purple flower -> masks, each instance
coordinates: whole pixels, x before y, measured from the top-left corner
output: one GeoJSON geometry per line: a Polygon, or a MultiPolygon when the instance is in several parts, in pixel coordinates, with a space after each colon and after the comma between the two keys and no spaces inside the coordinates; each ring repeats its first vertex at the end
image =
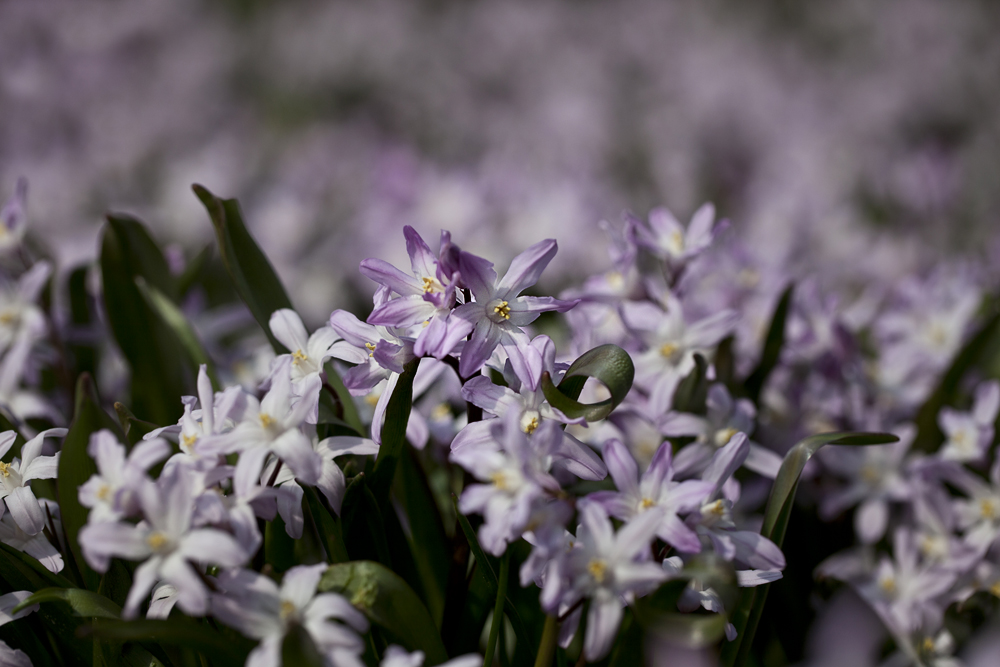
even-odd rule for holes
{"type": "Polygon", "coordinates": [[[974,461],[983,460],[992,442],[994,435],[994,425],[1000,405],[1000,382],[993,381],[980,384],[976,391],[974,403],[971,412],[960,412],[947,407],[942,408],[938,416],[938,422],[947,439],[939,452],[940,457],[946,460],[974,461]]]}
{"type": "Polygon", "coordinates": [[[157,438],[138,442],[126,457],[126,449],[111,432],[105,429],[92,434],[88,447],[88,453],[97,465],[98,472],[79,488],[78,493],[80,504],[91,509],[87,522],[115,521],[123,517],[135,515],[139,510],[137,493],[140,486],[148,480],[145,474],[150,467],[166,458],[171,450],[165,440],[157,438]]]}
{"type": "Polygon", "coordinates": [[[401,296],[378,305],[367,319],[370,324],[405,329],[417,326],[414,353],[418,356],[432,355],[440,360],[451,353],[462,339],[472,332],[473,324],[465,320],[451,316],[456,302],[456,292],[459,285],[458,249],[450,243],[450,234],[442,232],[440,256],[435,256],[421,237],[411,226],[405,226],[404,233],[411,262],[412,277],[380,259],[366,259],[361,264],[361,273],[401,296]]]}
{"type": "Polygon", "coordinates": [[[192,615],[202,615],[208,610],[208,590],[193,563],[210,563],[226,567],[235,567],[244,564],[249,556],[232,536],[219,530],[208,528],[192,529],[192,518],[195,506],[198,473],[182,465],[177,465],[162,474],[156,483],[148,482],[140,488],[140,503],[145,520],[136,525],[122,522],[89,523],[80,531],[79,541],[88,564],[99,572],[104,572],[113,556],[145,561],[135,569],[132,586],[123,609],[123,618],[135,618],[139,605],[158,580],[177,587],[179,608],[192,615]]]}
{"type": "Polygon", "coordinates": [[[600,491],[592,494],[587,498],[602,505],[611,516],[626,521],[647,511],[657,511],[660,518],[656,535],[679,550],[688,553],[695,553],[701,551],[701,544],[697,534],[678,517],[678,513],[688,513],[700,507],[716,489],[712,481],[692,480],[681,482],[673,481],[674,471],[671,464],[671,444],[667,441],[659,447],[648,468],[640,477],[637,465],[627,448],[619,440],[611,439],[604,445],[604,459],[619,491],[600,491]]]}
{"type": "Polygon", "coordinates": [[[353,396],[360,396],[369,392],[374,386],[394,373],[402,373],[404,365],[414,358],[412,341],[400,337],[385,327],[372,325],[360,321],[353,315],[343,310],[335,310],[330,317],[329,324],[344,340],[331,346],[331,356],[357,365],[343,376],[344,383],[353,396]]]}
{"type": "Polygon", "coordinates": [[[28,182],[26,178],[22,177],[17,180],[14,194],[4,205],[0,211],[0,251],[8,251],[19,246],[26,232],[27,226],[27,217],[26,208],[27,204],[28,182]]]}
{"type": "Polygon", "coordinates": [[[360,658],[365,646],[359,634],[368,631],[367,619],[343,597],[335,593],[315,593],[327,564],[292,567],[285,573],[280,587],[270,578],[248,570],[226,571],[219,576],[218,585],[225,593],[211,595],[212,616],[261,643],[248,656],[246,665],[253,667],[281,667],[281,642],[293,622],[302,625],[331,665],[364,665],[360,658]]]}
{"type": "MultiPolygon", "coordinates": [[[[44,430],[23,445],[20,459],[14,458],[10,463],[0,462],[0,498],[4,499],[6,506],[17,525],[29,535],[35,535],[42,531],[45,526],[45,515],[28,482],[34,479],[51,479],[56,477],[59,457],[58,451],[54,456],[40,456],[45,437],[64,437],[68,430],[62,428],[44,430]]],[[[13,431],[8,431],[0,435],[0,456],[4,456],[10,449],[16,439],[17,433],[13,431]]]]}
{"type": "Polygon", "coordinates": [[[529,338],[521,328],[533,322],[542,312],[553,311],[564,312],[576,305],[577,301],[563,301],[550,297],[536,297],[518,296],[522,291],[536,283],[541,273],[557,252],[556,240],[547,239],[532,246],[513,259],[506,275],[499,282],[491,262],[464,251],[460,253],[459,263],[462,279],[475,298],[474,302],[466,303],[455,309],[453,316],[466,320],[475,327],[470,339],[462,350],[459,369],[461,377],[470,377],[484,365],[498,345],[503,345],[517,374],[521,377],[532,377],[531,364],[541,365],[536,353],[529,345],[529,338]]]}
{"type": "Polygon", "coordinates": [[[648,218],[648,226],[630,215],[627,219],[627,229],[630,236],[638,246],[643,247],[675,269],[681,267],[706,250],[711,244],[719,229],[714,226],[715,210],[711,203],[705,203],[695,212],[686,230],[666,208],[656,208],[651,211],[648,218]]]}

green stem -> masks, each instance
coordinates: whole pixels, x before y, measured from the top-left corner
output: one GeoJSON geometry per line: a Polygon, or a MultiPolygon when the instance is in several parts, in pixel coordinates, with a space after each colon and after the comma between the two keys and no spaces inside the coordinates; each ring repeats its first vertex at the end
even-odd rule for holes
{"type": "Polygon", "coordinates": [[[558,630],[559,624],[556,616],[547,615],[535,663],[535,667],[549,667],[552,663],[558,638],[558,630]]]}
{"type": "Polygon", "coordinates": [[[499,579],[493,617],[484,660],[484,667],[492,667],[494,654],[500,629],[503,623],[504,615],[504,604],[509,577],[510,549],[508,548],[501,559],[499,579]]]}

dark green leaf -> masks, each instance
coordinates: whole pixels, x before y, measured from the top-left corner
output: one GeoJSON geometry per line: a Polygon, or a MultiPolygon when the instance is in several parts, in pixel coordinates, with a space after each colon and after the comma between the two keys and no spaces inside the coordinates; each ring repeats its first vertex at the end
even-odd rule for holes
{"type": "Polygon", "coordinates": [[[331,565],[320,581],[319,590],[325,592],[336,592],[342,594],[372,622],[382,627],[401,641],[407,650],[420,650],[425,653],[428,665],[436,665],[446,661],[448,657],[435,625],[426,608],[411,588],[397,575],[380,564],[368,561],[357,561],[331,565]]]}
{"type": "Polygon", "coordinates": [[[412,405],[413,380],[420,360],[415,359],[406,364],[403,373],[399,375],[386,409],[384,425],[381,432],[382,440],[371,478],[368,485],[384,514],[389,504],[389,493],[396,471],[397,465],[406,443],[406,429],[412,405]]]}
{"type": "Polygon", "coordinates": [[[193,328],[181,310],[162,292],[139,276],[135,280],[135,284],[147,305],[159,318],[163,324],[172,331],[175,338],[193,366],[206,365],[209,376],[215,386],[220,386],[212,363],[193,328]]]}
{"type": "Polygon", "coordinates": [[[761,357],[756,367],[747,378],[744,383],[748,396],[755,404],[759,403],[760,394],[770,374],[777,365],[780,359],[780,354],[784,343],[786,323],[794,291],[794,284],[790,284],[783,292],[775,308],[761,354],[761,357]]]}
{"type": "Polygon", "coordinates": [[[163,326],[158,317],[147,305],[135,283],[137,277],[143,278],[148,284],[171,298],[175,297],[175,287],[162,254],[141,223],[126,216],[109,215],[103,237],[100,259],[105,309],[112,334],[131,368],[132,407],[144,418],[159,424],[174,423],[180,416],[183,409],[179,399],[193,384],[193,368],[177,363],[181,355],[180,346],[170,330],[163,326]]]}
{"type": "MultiPolygon", "coordinates": [[[[809,437],[796,444],[786,455],[773,485],[765,511],[761,535],[771,540],[780,548],[786,532],[801,472],[810,458],[824,445],[865,446],[887,444],[898,441],[898,437],[888,433],[841,432],[820,434],[809,437]]],[[[769,586],[765,585],[744,589],[741,594],[739,604],[730,618],[738,634],[737,638],[723,647],[722,664],[728,666],[742,666],[746,664],[758,622],[762,613],[769,586]]]]}
{"type": "Polygon", "coordinates": [[[595,348],[581,355],[568,369],[557,388],[548,373],[543,373],[541,385],[546,398],[551,405],[571,418],[583,417],[590,421],[597,421],[604,418],[618,405],[622,402],[630,390],[634,377],[634,364],[627,352],[615,345],[607,344],[595,348]],[[595,404],[581,404],[577,400],[588,377],[592,377],[604,384],[612,397],[595,404]]]}
{"type": "Polygon", "coordinates": [[[696,352],[694,356],[695,366],[689,374],[678,383],[673,402],[673,409],[679,412],[698,413],[704,413],[706,408],[706,400],[709,383],[707,378],[708,364],[704,357],[696,352]]]}
{"type": "Polygon", "coordinates": [[[292,304],[274,269],[247,229],[238,202],[234,199],[220,199],[202,186],[195,184],[193,190],[208,211],[215,231],[221,257],[238,293],[264,331],[275,350],[279,354],[288,352],[272,334],[269,327],[269,320],[274,311],[285,308],[292,309],[292,304]]]}
{"type": "Polygon", "coordinates": [[[324,659],[307,630],[301,624],[293,623],[289,628],[282,643],[281,654],[281,664],[308,667],[324,667],[325,663],[324,659]]]}
{"type": "Polygon", "coordinates": [[[35,604],[46,602],[63,602],[68,604],[78,617],[96,617],[116,619],[120,618],[121,607],[102,595],[85,590],[74,588],[45,588],[34,593],[12,609],[11,614],[15,613],[35,604]]]}
{"type": "Polygon", "coordinates": [[[97,472],[96,465],[87,452],[91,434],[102,429],[110,429],[123,443],[125,439],[116,422],[101,408],[91,378],[85,374],[78,379],[74,417],[63,443],[58,466],[58,495],[63,528],[71,554],[66,554],[67,566],[82,577],[82,582],[88,590],[97,591],[100,577],[84,561],[78,539],[79,530],[87,522],[88,510],[78,502],[78,488],[97,472]]]}
{"type": "Polygon", "coordinates": [[[304,487],[304,498],[315,521],[329,560],[334,563],[346,562],[350,560],[344,541],[342,523],[339,517],[335,516],[326,506],[315,489],[311,487],[304,487]]]}
{"type": "Polygon", "coordinates": [[[359,434],[363,436],[366,432],[365,426],[361,420],[352,396],[344,385],[342,380],[333,365],[333,361],[328,361],[324,367],[326,378],[326,383],[332,388],[341,412],[340,418],[359,434]]]}
{"type": "Polygon", "coordinates": [[[155,619],[147,619],[128,621],[102,621],[89,626],[88,633],[97,638],[122,642],[130,641],[153,642],[166,646],[174,646],[193,649],[203,654],[214,667],[242,667],[253,645],[252,641],[231,635],[224,635],[211,629],[206,625],[185,618],[172,618],[167,620],[155,619]]]}
{"type": "Polygon", "coordinates": [[[139,419],[123,404],[117,401],[114,406],[122,430],[127,437],[129,444],[133,445],[141,440],[143,436],[156,429],[158,425],[139,419]]]}

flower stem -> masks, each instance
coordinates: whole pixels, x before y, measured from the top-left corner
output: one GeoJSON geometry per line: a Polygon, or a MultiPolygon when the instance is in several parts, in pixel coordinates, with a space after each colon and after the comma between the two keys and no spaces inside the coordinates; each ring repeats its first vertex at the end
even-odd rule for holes
{"type": "Polygon", "coordinates": [[[508,549],[504,554],[501,560],[498,587],[493,617],[484,660],[484,667],[492,667],[494,654],[500,629],[503,623],[504,615],[504,604],[508,582],[510,559],[510,550],[508,549]]]}
{"type": "Polygon", "coordinates": [[[558,637],[558,629],[559,625],[558,620],[555,616],[547,615],[544,627],[543,632],[535,662],[535,667],[549,667],[552,663],[558,637]]]}

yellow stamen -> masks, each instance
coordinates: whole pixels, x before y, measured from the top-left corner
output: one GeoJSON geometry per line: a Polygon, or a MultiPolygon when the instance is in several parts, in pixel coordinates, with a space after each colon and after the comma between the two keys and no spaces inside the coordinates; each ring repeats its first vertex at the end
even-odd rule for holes
{"type": "Polygon", "coordinates": [[[451,407],[446,403],[440,403],[431,411],[431,419],[434,421],[442,421],[451,417],[452,416],[451,407]]]}
{"type": "Polygon", "coordinates": [[[524,426],[524,432],[529,435],[535,431],[539,425],[539,421],[537,417],[532,417],[530,421],[524,426]]]}
{"type": "Polygon", "coordinates": [[[879,581],[879,585],[882,590],[888,595],[893,595],[896,591],[897,588],[895,580],[893,577],[885,577],[879,581]]]}
{"type": "Polygon", "coordinates": [[[862,467],[860,471],[860,476],[862,480],[870,484],[873,484],[879,481],[881,477],[877,468],[869,464],[862,467]]]}
{"type": "Polygon", "coordinates": [[[373,353],[376,349],[376,345],[371,343],[365,342],[365,346],[369,351],[369,357],[373,357],[373,353]]]}
{"type": "Polygon", "coordinates": [[[980,502],[980,511],[983,519],[993,519],[997,518],[995,503],[990,499],[982,499],[980,502]]]}
{"type": "Polygon", "coordinates": [[[181,444],[183,448],[187,449],[191,449],[199,437],[195,435],[181,434],[181,444]]]}
{"type": "Polygon", "coordinates": [[[677,344],[668,342],[663,344],[660,348],[660,352],[662,356],[668,358],[672,356],[679,350],[679,346],[677,344]]]}
{"type": "Polygon", "coordinates": [[[166,536],[159,532],[154,532],[148,536],[147,543],[152,550],[157,551],[161,549],[168,541],[166,536]]]}
{"type": "Polygon", "coordinates": [[[587,569],[598,585],[603,584],[607,573],[607,564],[603,559],[595,558],[588,563],[587,569]]]}
{"type": "Polygon", "coordinates": [[[296,609],[295,605],[291,602],[286,600],[282,600],[280,607],[280,618],[284,620],[290,616],[295,613],[296,609]]]}
{"type": "Polygon", "coordinates": [[[308,356],[303,353],[301,349],[297,349],[293,354],[293,364],[297,365],[302,362],[308,360],[308,356]]]}
{"type": "Polygon", "coordinates": [[[989,588],[990,593],[997,597],[1000,597],[1000,580],[993,583],[989,588]]]}
{"type": "Polygon", "coordinates": [[[423,283],[422,288],[423,292],[426,293],[440,292],[441,290],[438,285],[436,279],[427,277],[423,277],[422,280],[423,283]]]}
{"type": "Polygon", "coordinates": [[[2,473],[3,477],[10,477],[10,472],[11,464],[3,462],[0,462],[0,473],[2,473]]]}
{"type": "Polygon", "coordinates": [[[714,439],[716,447],[721,447],[727,444],[738,431],[734,428],[730,427],[716,432],[714,439]]]}
{"type": "Polygon", "coordinates": [[[8,325],[15,321],[17,318],[16,312],[6,311],[2,312],[4,313],[0,313],[0,324],[8,325]]]}
{"type": "Polygon", "coordinates": [[[260,423],[265,429],[271,427],[275,424],[275,420],[269,414],[265,413],[261,413],[259,416],[260,423]]]}
{"type": "Polygon", "coordinates": [[[506,320],[510,320],[510,310],[508,301],[501,301],[500,304],[494,307],[494,313],[497,314],[506,320]]]}
{"type": "Polygon", "coordinates": [[[715,515],[720,517],[724,515],[725,511],[725,505],[721,499],[713,502],[706,508],[708,512],[715,515]]]}
{"type": "Polygon", "coordinates": [[[921,647],[922,651],[926,653],[931,653],[935,650],[934,641],[929,637],[925,637],[922,642],[921,647]]]}
{"type": "Polygon", "coordinates": [[[111,487],[107,484],[102,484],[98,490],[96,494],[97,498],[102,501],[107,499],[111,492],[111,487]]]}
{"type": "Polygon", "coordinates": [[[509,490],[510,487],[507,476],[501,471],[497,471],[490,475],[490,479],[496,488],[502,491],[509,490]]]}
{"type": "Polygon", "coordinates": [[[640,509],[644,510],[655,506],[657,504],[653,500],[645,496],[640,503],[640,509]]]}

